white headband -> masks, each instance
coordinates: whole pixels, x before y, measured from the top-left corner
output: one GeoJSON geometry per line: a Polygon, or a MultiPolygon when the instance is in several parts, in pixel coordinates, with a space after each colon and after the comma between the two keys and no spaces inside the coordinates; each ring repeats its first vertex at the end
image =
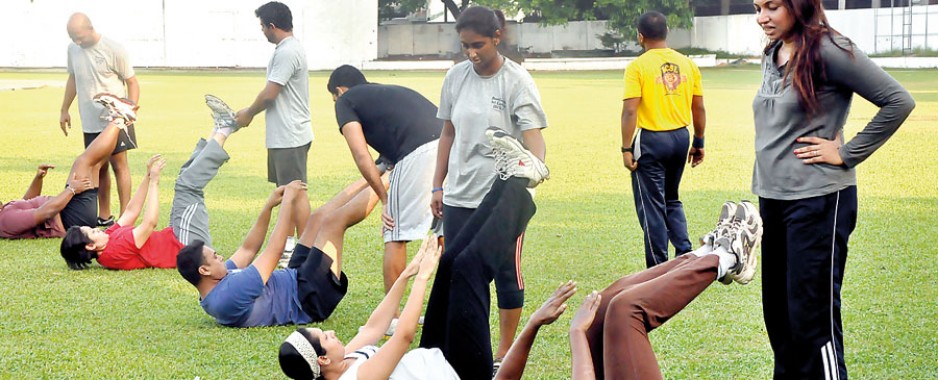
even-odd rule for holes
{"type": "Polygon", "coordinates": [[[312,373],[314,379],[320,376],[320,371],[321,369],[318,363],[318,355],[309,341],[299,331],[295,331],[287,337],[286,342],[292,345],[300,354],[308,364],[312,373]]]}

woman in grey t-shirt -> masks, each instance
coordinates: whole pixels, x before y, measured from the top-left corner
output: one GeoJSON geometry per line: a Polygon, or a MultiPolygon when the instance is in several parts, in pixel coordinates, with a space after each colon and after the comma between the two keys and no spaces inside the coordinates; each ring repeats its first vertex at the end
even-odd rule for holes
{"type": "MultiPolygon", "coordinates": [[[[439,142],[437,162],[433,183],[431,208],[436,217],[443,219],[444,235],[448,238],[454,237],[478,206],[493,184],[496,174],[493,154],[484,130],[493,127],[498,128],[524,143],[530,151],[543,161],[545,156],[545,144],[541,131],[547,124],[536,85],[528,72],[522,67],[499,53],[498,45],[504,42],[504,14],[484,7],[471,7],[462,12],[457,21],[456,28],[468,60],[457,64],[448,71],[443,84],[437,117],[445,121],[439,142]]],[[[524,287],[520,269],[522,235],[518,237],[515,249],[504,254],[515,256],[514,265],[499,270],[495,280],[500,312],[500,343],[495,355],[498,359],[506,354],[517,330],[524,298],[524,287]]],[[[437,277],[449,275],[450,261],[445,253],[437,277]]],[[[426,334],[426,326],[422,343],[428,344],[443,332],[426,334]]],[[[432,308],[428,312],[427,319],[432,318],[432,308]]]]}
{"type": "Polygon", "coordinates": [[[758,22],[770,40],[763,57],[763,82],[753,102],[756,156],[751,190],[760,197],[760,210],[764,223],[763,248],[763,304],[766,329],[775,355],[774,378],[848,378],[844,360],[840,294],[847,254],[847,242],[856,224],[857,198],[855,167],[886,142],[911,112],[914,102],[908,92],[844,37],[829,26],[820,0],[753,0],[758,22]],[[851,141],[845,141],[843,129],[854,93],[881,108],[875,116],[851,141]]]}

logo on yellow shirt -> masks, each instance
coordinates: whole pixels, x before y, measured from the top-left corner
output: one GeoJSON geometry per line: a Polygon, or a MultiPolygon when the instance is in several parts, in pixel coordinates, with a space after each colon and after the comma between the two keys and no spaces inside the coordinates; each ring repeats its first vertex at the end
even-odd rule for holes
{"type": "Polygon", "coordinates": [[[686,78],[681,75],[679,66],[673,63],[667,62],[660,66],[661,74],[660,80],[664,85],[668,95],[672,95],[686,78]]]}

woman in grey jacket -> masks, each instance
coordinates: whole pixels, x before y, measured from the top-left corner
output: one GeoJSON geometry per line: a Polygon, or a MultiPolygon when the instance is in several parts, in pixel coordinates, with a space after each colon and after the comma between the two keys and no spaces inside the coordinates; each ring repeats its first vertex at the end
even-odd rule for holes
{"type": "Polygon", "coordinates": [[[764,50],[762,84],[753,102],[756,156],[753,174],[752,192],[760,197],[760,210],[764,223],[763,250],[763,304],[766,327],[775,356],[774,377],[778,379],[847,379],[847,371],[844,362],[840,293],[847,253],[848,239],[855,226],[857,213],[856,167],[889,139],[914,108],[914,101],[904,88],[874,63],[849,40],[829,26],[820,0],[753,0],[758,22],[770,41],[764,50]],[[845,142],[843,130],[854,92],[879,107],[878,113],[855,137],[845,142]]]}

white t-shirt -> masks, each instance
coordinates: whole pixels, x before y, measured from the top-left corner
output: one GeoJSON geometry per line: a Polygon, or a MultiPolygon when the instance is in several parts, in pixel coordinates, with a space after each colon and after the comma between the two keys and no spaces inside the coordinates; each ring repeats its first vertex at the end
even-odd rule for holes
{"type": "Polygon", "coordinates": [[[103,106],[94,102],[93,98],[96,94],[104,92],[110,93],[118,97],[126,97],[125,81],[135,76],[134,70],[130,63],[125,50],[121,45],[102,35],[100,41],[87,49],[73,43],[68,46],[67,63],[67,71],[75,77],[78,104],[83,133],[99,133],[103,131],[108,122],[101,117],[106,114],[103,106]]]}
{"type": "MultiPolygon", "coordinates": [[[[437,348],[428,349],[424,348],[417,348],[406,353],[388,378],[392,380],[460,380],[455,371],[446,360],[442,352],[437,348]]],[[[347,371],[340,376],[339,380],[357,380],[359,367],[377,353],[379,348],[375,346],[366,346],[345,356],[346,359],[355,359],[347,371]]]]}
{"type": "Polygon", "coordinates": [[[309,102],[309,84],[306,54],[305,50],[301,43],[293,37],[286,37],[277,45],[267,68],[267,81],[279,84],[283,87],[271,106],[267,108],[265,113],[266,131],[266,148],[293,148],[309,144],[314,138],[311,125],[309,102]]]}
{"type": "Polygon", "coordinates": [[[494,126],[522,141],[522,131],[547,128],[546,116],[542,108],[538,91],[533,79],[525,69],[507,58],[499,71],[490,77],[482,77],[476,73],[471,62],[467,60],[454,66],[448,71],[443,84],[437,118],[452,121],[455,128],[455,137],[450,153],[443,202],[452,207],[477,208],[495,180],[494,156],[484,130],[494,126]]]}

